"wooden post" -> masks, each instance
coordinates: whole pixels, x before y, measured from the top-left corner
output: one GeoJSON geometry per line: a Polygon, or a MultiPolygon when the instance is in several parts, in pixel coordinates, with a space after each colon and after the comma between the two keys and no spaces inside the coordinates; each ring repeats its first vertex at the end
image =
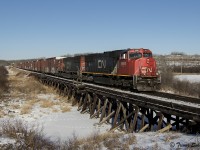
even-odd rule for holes
{"type": "Polygon", "coordinates": [[[75,97],[76,93],[74,89],[73,91],[72,98],[73,96],[72,101],[72,106],[76,105],[77,103],[77,101],[75,97]]]}
{"type": "Polygon", "coordinates": [[[160,130],[163,122],[164,115],[161,113],[157,114],[159,115],[159,119],[158,123],[157,130],[160,130]]]}
{"type": "Polygon", "coordinates": [[[92,103],[90,94],[88,93],[87,97],[88,95],[88,101],[87,99],[89,106],[88,104],[89,111],[91,114],[92,107],[92,103]]]}
{"type": "Polygon", "coordinates": [[[74,89],[72,89],[71,92],[71,96],[70,101],[73,102],[75,93],[74,89]]]}
{"type": "Polygon", "coordinates": [[[135,110],[133,111],[134,115],[133,122],[131,122],[130,127],[129,133],[130,131],[132,133],[136,128],[137,119],[139,110],[138,106],[134,106],[135,110]]]}
{"type": "Polygon", "coordinates": [[[180,117],[176,116],[176,129],[179,130],[179,118],[180,117]]]}
{"type": "Polygon", "coordinates": [[[116,125],[117,120],[119,115],[119,113],[121,109],[122,104],[121,103],[117,104],[119,105],[115,114],[114,122],[113,123],[112,127],[113,129],[116,125]]]}
{"type": "Polygon", "coordinates": [[[144,127],[145,121],[144,123],[145,119],[144,121],[145,117],[145,111],[142,107],[141,113],[142,111],[141,122],[140,130],[144,127]]]}
{"type": "MultiPolygon", "coordinates": [[[[122,109],[124,118],[128,117],[126,115],[126,109],[122,104],[122,109]]],[[[129,129],[129,124],[126,118],[125,123],[127,132],[129,129]]]]}
{"type": "Polygon", "coordinates": [[[153,117],[153,111],[154,110],[150,109],[148,111],[148,119],[151,132],[153,129],[154,122],[153,117]]]}
{"type": "MultiPolygon", "coordinates": [[[[101,101],[98,97],[98,110],[100,110],[101,105],[101,101]]],[[[100,111],[98,111],[97,116],[98,119],[99,117],[99,115],[100,111]]]]}
{"type": "Polygon", "coordinates": [[[81,112],[85,111],[85,110],[87,107],[87,105],[88,93],[86,93],[83,103],[82,111],[81,112]]]}
{"type": "Polygon", "coordinates": [[[70,98],[71,94],[71,88],[68,88],[67,96],[67,100],[69,103],[71,96],[70,98]]]}
{"type": "MultiPolygon", "coordinates": [[[[110,102],[109,105],[108,115],[111,114],[112,108],[112,102],[110,102]]],[[[109,123],[109,120],[108,121],[109,123]]]]}
{"type": "Polygon", "coordinates": [[[79,103],[78,104],[78,112],[81,108],[83,99],[83,94],[82,92],[79,103]]]}
{"type": "Polygon", "coordinates": [[[64,91],[64,95],[65,97],[68,89],[67,86],[65,86],[64,91]]]}
{"type": "Polygon", "coordinates": [[[100,123],[103,119],[106,113],[106,109],[108,101],[107,97],[104,103],[104,106],[101,114],[100,121],[100,123]]]}
{"type": "Polygon", "coordinates": [[[93,94],[93,101],[92,108],[90,113],[90,117],[94,114],[95,110],[97,103],[96,105],[97,101],[97,95],[95,94],[93,94]]]}

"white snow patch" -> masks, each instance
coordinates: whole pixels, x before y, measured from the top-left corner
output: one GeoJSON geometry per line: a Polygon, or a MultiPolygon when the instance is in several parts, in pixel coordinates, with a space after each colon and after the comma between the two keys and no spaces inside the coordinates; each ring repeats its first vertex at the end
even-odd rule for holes
{"type": "Polygon", "coordinates": [[[174,75],[175,79],[177,79],[181,81],[188,81],[192,83],[194,83],[199,82],[200,84],[200,75],[175,75],[175,77],[174,75]]]}
{"type": "MultiPolygon", "coordinates": [[[[90,115],[88,114],[79,114],[81,113],[77,111],[77,107],[72,107],[71,111],[70,112],[62,113],[54,113],[47,115],[43,116],[32,122],[32,123],[36,123],[42,126],[44,130],[44,132],[48,137],[52,137],[55,141],[57,139],[66,140],[69,138],[71,138],[74,134],[78,137],[86,137],[90,135],[95,132],[102,133],[108,131],[111,127],[112,126],[104,124],[103,126],[94,125],[98,123],[98,119],[90,119],[90,115]]],[[[30,121],[30,119],[28,118],[24,118],[22,119],[30,121]]]]}
{"type": "Polygon", "coordinates": [[[184,149],[188,149],[188,147],[190,147],[198,149],[200,148],[200,138],[198,134],[196,135],[190,135],[181,133],[173,132],[164,133],[152,132],[146,132],[142,133],[135,133],[134,135],[136,138],[136,143],[128,147],[131,149],[137,148],[142,149],[161,149],[165,150],[172,149],[179,149],[177,148],[184,149]]]}
{"type": "Polygon", "coordinates": [[[0,136],[0,145],[9,144],[13,144],[17,141],[15,139],[7,138],[9,137],[0,136]]]}

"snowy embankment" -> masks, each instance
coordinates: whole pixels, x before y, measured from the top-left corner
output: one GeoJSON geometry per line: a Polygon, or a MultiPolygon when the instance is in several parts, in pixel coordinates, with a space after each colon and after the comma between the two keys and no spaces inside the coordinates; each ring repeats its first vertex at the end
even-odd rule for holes
{"type": "Polygon", "coordinates": [[[180,74],[182,75],[175,75],[174,78],[179,80],[182,81],[188,81],[192,83],[196,83],[199,82],[200,84],[200,75],[196,75],[192,74],[194,75],[190,75],[186,74],[188,75],[180,74]]]}
{"type": "MultiPolygon", "coordinates": [[[[5,94],[5,99],[1,100],[0,122],[1,124],[6,120],[21,120],[31,125],[35,125],[40,128],[42,128],[44,133],[46,137],[50,137],[51,141],[67,141],[75,135],[83,141],[84,143],[79,142],[79,148],[84,149],[88,149],[93,146],[99,149],[168,149],[174,149],[178,148],[187,149],[187,147],[192,145],[196,147],[198,146],[200,140],[198,135],[188,135],[176,132],[161,133],[153,132],[122,134],[119,131],[120,136],[113,136],[112,133],[108,133],[111,126],[108,124],[98,125],[99,119],[90,119],[89,114],[82,114],[77,110],[77,106],[72,106],[67,101],[66,97],[59,96],[52,88],[42,86],[37,83],[30,77],[25,73],[20,73],[13,69],[8,68],[9,72],[10,89],[10,93],[5,94]],[[94,135],[98,132],[98,137],[94,135]]],[[[15,139],[9,138],[1,134],[0,141],[0,146],[9,143],[15,143],[15,139]]]]}
{"type": "MultiPolygon", "coordinates": [[[[53,89],[46,88],[44,94],[37,91],[31,91],[34,93],[19,93],[22,91],[11,90],[10,97],[6,100],[2,101],[1,106],[3,109],[4,117],[0,120],[10,118],[15,119],[19,119],[32,124],[36,124],[42,127],[45,133],[48,137],[52,137],[54,139],[58,139],[65,140],[69,138],[75,133],[78,137],[84,137],[89,136],[92,132],[96,132],[103,133],[110,129],[110,125],[106,125],[100,126],[96,125],[99,121],[96,119],[90,119],[89,114],[81,114],[77,110],[77,106],[72,107],[70,103],[68,103],[66,98],[58,95],[53,89]]],[[[20,78],[16,79],[11,78],[17,74],[11,69],[8,69],[10,78],[10,80],[15,80],[14,82],[19,85],[24,83],[28,81],[30,77],[26,74],[16,75],[20,78]],[[15,81],[18,80],[18,82],[15,81]]],[[[12,87],[17,86],[11,84],[12,87]]],[[[29,88],[28,86],[24,88],[29,88]]],[[[33,86],[33,84],[30,85],[33,86]]]]}

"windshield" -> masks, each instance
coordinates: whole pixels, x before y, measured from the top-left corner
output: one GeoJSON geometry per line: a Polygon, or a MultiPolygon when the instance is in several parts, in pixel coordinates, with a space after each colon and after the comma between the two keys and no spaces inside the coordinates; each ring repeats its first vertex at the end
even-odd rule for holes
{"type": "Polygon", "coordinates": [[[152,57],[152,53],[143,53],[143,57],[152,57]]]}
{"type": "Polygon", "coordinates": [[[140,53],[130,53],[129,56],[130,59],[137,59],[142,57],[142,54],[140,53]]]}

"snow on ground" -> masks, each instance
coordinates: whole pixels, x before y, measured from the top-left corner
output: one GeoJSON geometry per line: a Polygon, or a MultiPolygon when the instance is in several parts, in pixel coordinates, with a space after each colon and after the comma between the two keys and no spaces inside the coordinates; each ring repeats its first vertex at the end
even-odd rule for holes
{"type": "MultiPolygon", "coordinates": [[[[6,118],[4,119],[10,118],[11,114],[12,115],[12,119],[19,119],[34,125],[39,125],[40,128],[43,128],[43,130],[47,137],[52,137],[53,139],[54,140],[59,139],[64,141],[71,137],[74,133],[77,136],[81,138],[86,137],[90,135],[95,132],[102,133],[106,132],[107,131],[111,128],[111,126],[105,124],[101,126],[97,125],[99,121],[98,119],[90,119],[90,115],[88,113],[84,114],[82,114],[78,111],[76,106],[72,107],[70,111],[68,112],[61,112],[59,105],[55,105],[50,108],[42,108],[39,103],[35,103],[30,113],[26,114],[20,114],[20,110],[17,109],[10,111],[10,107],[8,110],[11,112],[9,112],[9,116],[3,118],[6,118]]],[[[49,100],[56,101],[56,99],[55,95],[51,94],[43,95],[45,94],[39,94],[38,97],[43,99],[44,100],[49,100]]],[[[12,105],[20,105],[18,104],[23,102],[19,101],[11,101],[12,105]]]]}
{"type": "Polygon", "coordinates": [[[199,149],[200,145],[200,136],[198,135],[189,135],[176,132],[159,133],[155,132],[145,132],[143,133],[135,133],[137,143],[131,146],[130,145],[130,149],[138,148],[141,149],[164,149],[162,150],[175,149],[179,148],[182,149],[188,149],[188,147],[192,147],[194,149],[199,149]]]}
{"type": "Polygon", "coordinates": [[[34,115],[31,118],[29,115],[16,118],[22,119],[27,122],[32,123],[38,125],[43,128],[43,130],[47,137],[51,137],[54,140],[60,139],[60,140],[64,141],[70,138],[75,134],[77,137],[81,138],[86,137],[90,135],[95,132],[101,133],[105,133],[107,131],[112,127],[109,125],[104,124],[103,126],[98,126],[97,124],[99,120],[97,119],[90,119],[90,118],[89,114],[82,114],[81,115],[79,111],[77,111],[77,107],[72,107],[71,111],[63,113],[61,112],[54,113],[50,112],[47,114],[40,114],[45,111],[40,109],[40,113],[37,107],[36,110],[33,110],[34,115]]]}
{"type": "Polygon", "coordinates": [[[192,83],[199,82],[200,82],[200,75],[186,75],[182,74],[184,75],[176,75],[174,76],[175,78],[180,80],[183,81],[188,81],[192,83]]]}

